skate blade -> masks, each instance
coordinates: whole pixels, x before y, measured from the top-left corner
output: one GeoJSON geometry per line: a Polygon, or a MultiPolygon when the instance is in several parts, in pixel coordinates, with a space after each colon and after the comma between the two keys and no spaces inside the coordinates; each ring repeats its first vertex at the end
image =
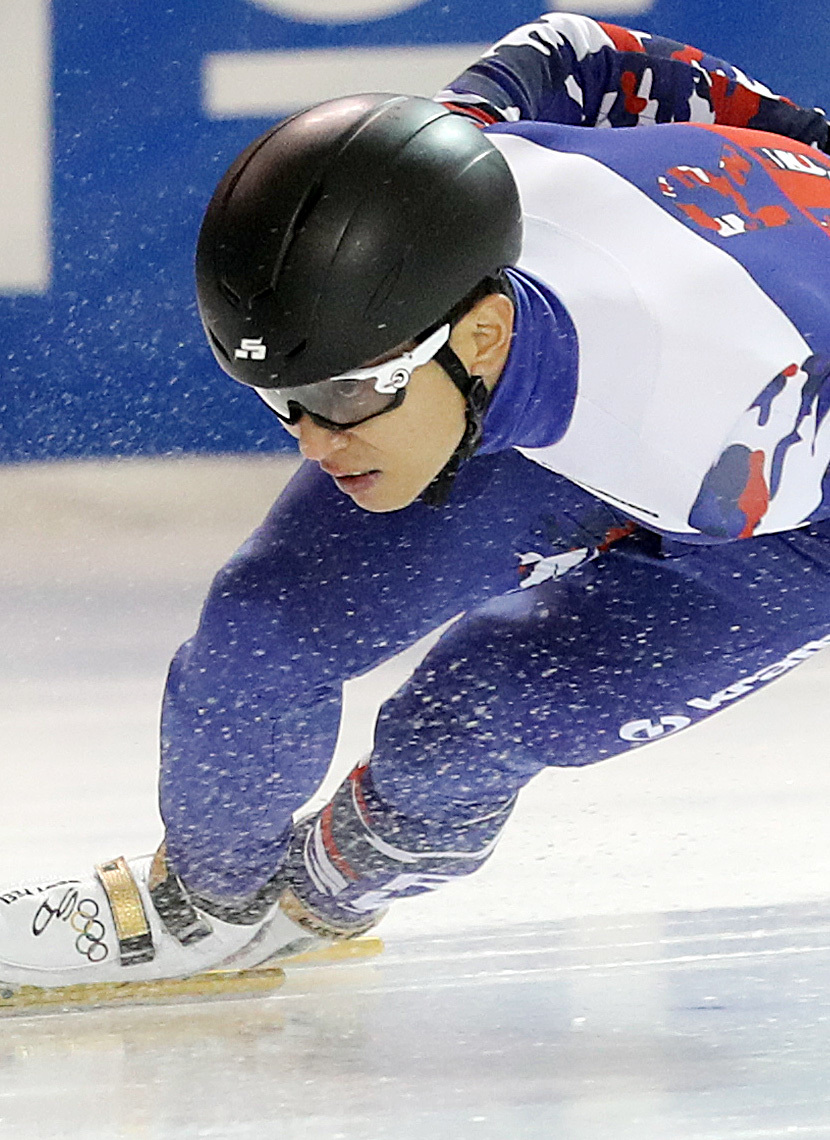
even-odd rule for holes
{"type": "Polygon", "coordinates": [[[258,968],[269,967],[278,963],[284,966],[326,964],[344,961],[368,959],[378,956],[384,950],[384,942],[378,937],[362,937],[336,941],[320,949],[306,951],[289,957],[271,959],[258,968]]]}
{"type": "Polygon", "coordinates": [[[51,1010],[113,1007],[124,1005],[145,1005],[175,1003],[184,1001],[241,997],[267,996],[284,984],[285,976],[283,969],[274,967],[237,971],[210,971],[184,978],[133,982],[128,981],[91,984],[80,984],[49,988],[28,985],[15,988],[0,983],[0,1015],[51,1010]]]}
{"type": "MultiPolygon", "coordinates": [[[[273,960],[246,970],[210,971],[179,979],[161,979],[157,981],[90,983],[48,988],[28,985],[16,987],[0,982],[0,1016],[35,1012],[177,1003],[191,1001],[257,997],[267,997],[281,987],[285,980],[284,970],[273,960]]],[[[281,965],[315,965],[375,957],[384,949],[380,938],[362,938],[334,943],[322,949],[303,953],[293,957],[280,959],[281,965]]]]}

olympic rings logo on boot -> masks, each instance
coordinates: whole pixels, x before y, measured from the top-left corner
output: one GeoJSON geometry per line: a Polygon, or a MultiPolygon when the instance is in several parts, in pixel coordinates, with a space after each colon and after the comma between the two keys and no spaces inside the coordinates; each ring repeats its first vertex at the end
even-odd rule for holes
{"type": "Polygon", "coordinates": [[[87,957],[90,962],[96,963],[104,961],[108,957],[109,951],[104,941],[106,930],[105,925],[98,919],[99,909],[98,904],[92,899],[81,899],[70,919],[70,925],[78,934],[75,943],[76,950],[83,956],[87,957]],[[82,910],[84,906],[94,908],[92,914],[87,914],[82,910]],[[85,939],[87,943],[86,949],[81,947],[85,939]],[[78,919],[83,920],[83,926],[78,925],[78,919]]]}
{"type": "Polygon", "coordinates": [[[43,935],[53,921],[68,922],[72,930],[76,931],[75,947],[78,953],[94,963],[102,962],[109,956],[109,950],[105,942],[106,928],[99,918],[100,909],[98,903],[92,898],[79,899],[77,889],[69,888],[55,905],[47,899],[41,903],[32,920],[32,934],[36,937],[43,935]]]}

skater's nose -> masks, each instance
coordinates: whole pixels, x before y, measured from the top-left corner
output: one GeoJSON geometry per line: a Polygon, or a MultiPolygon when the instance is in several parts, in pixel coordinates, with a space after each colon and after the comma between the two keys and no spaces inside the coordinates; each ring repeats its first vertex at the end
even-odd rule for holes
{"type": "Polygon", "coordinates": [[[340,431],[334,431],[314,422],[308,415],[302,415],[292,433],[297,439],[301,453],[305,459],[320,462],[324,461],[336,453],[342,451],[348,444],[347,434],[340,431]]]}

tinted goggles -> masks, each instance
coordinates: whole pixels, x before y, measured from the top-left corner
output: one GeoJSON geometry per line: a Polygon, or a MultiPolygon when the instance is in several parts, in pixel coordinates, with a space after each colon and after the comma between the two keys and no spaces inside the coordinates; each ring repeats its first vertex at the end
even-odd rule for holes
{"type": "Polygon", "coordinates": [[[256,392],[285,424],[296,424],[304,413],[317,423],[333,430],[350,428],[401,405],[408,384],[415,369],[429,362],[449,340],[451,327],[447,322],[413,349],[393,359],[311,384],[288,388],[255,388],[256,392]]]}

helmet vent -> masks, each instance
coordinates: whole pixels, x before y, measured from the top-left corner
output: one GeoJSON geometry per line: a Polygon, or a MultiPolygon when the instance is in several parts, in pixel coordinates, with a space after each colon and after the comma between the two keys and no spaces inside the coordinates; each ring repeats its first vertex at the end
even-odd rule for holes
{"type": "Polygon", "coordinates": [[[226,360],[230,361],[230,357],[228,352],[218,339],[212,330],[208,330],[211,342],[218,353],[226,360]]]}
{"type": "Polygon", "coordinates": [[[218,287],[223,296],[229,303],[235,307],[240,307],[242,300],[239,294],[235,292],[224,278],[220,278],[218,282],[218,287]]]}
{"type": "Polygon", "coordinates": [[[306,350],[308,343],[307,337],[301,341],[285,355],[285,361],[287,362],[296,358],[306,350]]]}
{"type": "Polygon", "coordinates": [[[305,226],[311,215],[319,203],[323,195],[323,186],[319,183],[312,187],[301,204],[293,223],[293,235],[298,234],[305,226]]]}
{"type": "Polygon", "coordinates": [[[273,290],[270,286],[254,294],[249,298],[248,305],[248,309],[253,309],[255,305],[273,295],[273,290]]]}

